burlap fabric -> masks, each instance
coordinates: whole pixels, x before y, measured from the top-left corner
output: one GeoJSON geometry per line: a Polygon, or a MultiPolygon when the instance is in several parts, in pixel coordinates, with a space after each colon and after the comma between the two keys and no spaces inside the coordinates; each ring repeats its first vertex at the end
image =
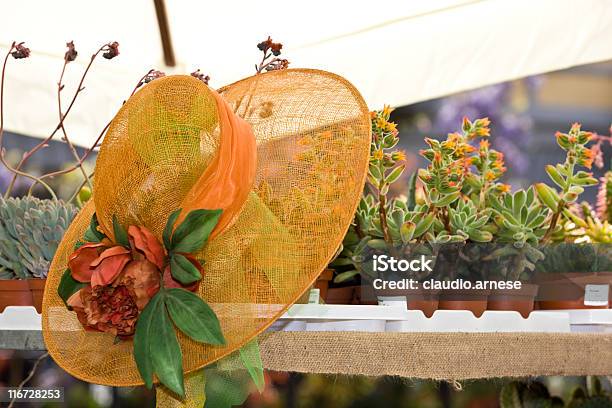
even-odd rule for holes
{"type": "MultiPolygon", "coordinates": [[[[227,345],[218,347],[199,344],[181,335],[179,339],[183,353],[183,367],[189,373],[235,351],[264,330],[311,285],[338,248],[348,227],[361,194],[367,170],[371,132],[367,106],[353,86],[336,75],[314,70],[284,70],[254,76],[224,88],[219,92],[234,111],[251,125],[257,144],[257,170],[252,189],[234,224],[212,240],[197,257],[203,261],[205,272],[198,294],[217,312],[227,345]]],[[[218,117],[212,91],[200,81],[188,76],[175,76],[155,80],[136,93],[122,108],[113,121],[103,143],[97,163],[93,198],[78,215],[64,237],[49,271],[43,306],[43,329],[46,346],[57,363],[75,377],[91,382],[116,386],[142,385],[133,357],[131,340],[115,343],[112,334],[85,331],[77,321],[75,313],[67,310],[57,293],[58,285],[76,241],[81,240],[94,210],[103,229],[110,230],[113,215],[124,225],[143,225],[160,237],[169,214],[181,205],[182,200],[213,158],[219,145],[218,117]]]]}
{"type": "Polygon", "coordinates": [[[344,332],[272,332],[259,337],[264,368],[277,371],[350,375],[381,376],[385,375],[438,380],[462,380],[484,378],[565,375],[612,375],[612,334],[594,333],[366,333],[344,332]]]}

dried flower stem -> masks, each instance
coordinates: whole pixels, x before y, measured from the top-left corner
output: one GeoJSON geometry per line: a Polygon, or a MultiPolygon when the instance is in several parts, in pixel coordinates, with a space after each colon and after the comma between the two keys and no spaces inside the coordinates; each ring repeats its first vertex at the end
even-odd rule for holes
{"type": "MultiPolygon", "coordinates": [[[[83,163],[99,145],[102,138],[110,125],[109,121],[99,134],[91,147],[85,151],[84,155],[79,158],[77,153],[76,157],[77,161],[76,164],[66,169],[48,173],[40,177],[40,179],[66,174],[71,172],[80,167],[84,173],[83,163]]],[[[68,201],[72,201],[77,196],[79,191],[87,184],[92,188],[91,179],[93,173],[85,176],[85,180],[71,197],[68,201]]],[[[143,85],[145,80],[154,70],[152,68],[140,79],[132,91],[130,97],[143,85]]],[[[34,184],[30,187],[29,194],[31,194],[34,184]]]]}
{"type": "Polygon", "coordinates": [[[286,69],[289,64],[289,60],[278,58],[281,53],[283,46],[281,43],[274,43],[269,35],[267,39],[256,46],[263,52],[263,56],[259,65],[255,65],[256,73],[259,74],[264,71],[269,71],[286,69]],[[276,58],[269,60],[273,56],[276,58]]]}
{"type": "MultiPolygon", "coordinates": [[[[83,84],[88,73],[95,59],[101,52],[106,51],[110,44],[110,42],[102,46],[92,55],[88,64],[82,75],[82,76],[71,101],[66,111],[60,119],[58,124],[50,135],[24,154],[22,158],[14,170],[20,171],[23,165],[28,161],[30,157],[42,148],[48,146],[48,144],[59,130],[63,128],[63,123],[70,112],[78,96],[84,89],[83,84]]],[[[25,175],[21,173],[13,171],[14,175],[4,196],[8,196],[11,192],[18,175],[25,175]]],[[[41,178],[33,178],[40,183],[45,184],[39,179],[41,178]]],[[[50,175],[45,175],[45,177],[50,177],[50,175]]],[[[54,199],[56,195],[53,193],[54,199]]]]}
{"type": "MultiPolygon", "coordinates": [[[[79,168],[87,184],[92,188],[91,182],[83,166],[83,162],[81,161],[77,151],[74,146],[69,139],[62,120],[63,117],[61,97],[61,92],[65,86],[62,83],[66,68],[69,61],[68,59],[65,59],[60,76],[58,83],[57,94],[58,108],[58,112],[63,138],[66,142],[77,163],[75,167],[79,168]]],[[[45,178],[44,174],[41,178],[45,178]]]]}
{"type": "MultiPolygon", "coordinates": [[[[25,385],[26,384],[30,381],[36,372],[37,369],[40,364],[43,360],[49,356],[49,352],[47,352],[43,354],[37,359],[28,375],[19,385],[17,389],[17,391],[21,391],[25,385]]],[[[16,397],[11,400],[11,401],[7,408],[12,408],[14,405],[16,398],[16,397]]]]}
{"type": "Polygon", "coordinates": [[[39,178],[30,174],[21,171],[20,168],[14,168],[6,161],[4,148],[2,148],[4,132],[4,91],[5,75],[8,59],[16,45],[14,41],[5,57],[2,67],[0,82],[0,162],[10,171],[15,174],[4,195],[5,198],[8,198],[18,174],[39,183],[45,187],[53,198],[57,198],[52,188],[39,178]]]}
{"type": "MultiPolygon", "coordinates": [[[[92,146],[85,152],[83,156],[79,158],[76,164],[66,169],[48,173],[40,177],[30,188],[28,194],[31,194],[36,183],[40,182],[44,178],[49,178],[69,173],[82,166],[84,162],[95,149],[99,145],[100,141],[110,125],[109,121],[99,134],[96,139],[92,146]]],[[[85,181],[81,187],[88,183],[88,179],[90,179],[92,175],[88,175],[85,181]]]]}

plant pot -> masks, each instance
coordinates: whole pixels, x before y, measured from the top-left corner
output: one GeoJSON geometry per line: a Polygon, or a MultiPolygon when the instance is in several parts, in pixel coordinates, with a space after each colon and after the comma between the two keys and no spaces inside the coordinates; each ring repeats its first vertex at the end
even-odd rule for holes
{"type": "Polygon", "coordinates": [[[0,280],[0,313],[2,313],[7,306],[32,306],[33,304],[32,294],[30,290],[27,280],[0,280]]]}
{"type": "Polygon", "coordinates": [[[375,305],[379,304],[377,298],[376,293],[374,289],[371,285],[367,284],[363,284],[357,288],[357,293],[359,301],[359,304],[364,305],[375,305]]]}
{"type": "Polygon", "coordinates": [[[356,293],[358,286],[346,286],[344,287],[332,288],[328,288],[327,295],[325,299],[325,303],[330,304],[358,304],[357,294],[356,293]]]}
{"type": "Polygon", "coordinates": [[[326,299],[329,286],[329,283],[333,278],[334,269],[325,269],[319,276],[315,282],[314,287],[319,289],[320,297],[322,299],[326,299]]]}
{"type": "Polygon", "coordinates": [[[536,277],[536,281],[540,287],[537,302],[537,308],[541,310],[586,309],[608,309],[612,301],[612,272],[595,272],[593,273],[560,273],[538,274],[536,277]],[[585,305],[585,301],[584,297],[585,293],[586,285],[609,285],[608,291],[609,295],[607,304],[598,306],[594,305],[585,305]]]}
{"type": "Polygon", "coordinates": [[[410,290],[406,292],[407,306],[408,310],[421,310],[427,318],[431,317],[436,310],[438,310],[439,304],[439,298],[440,290],[428,290],[421,288],[414,290],[410,290]]]}
{"type": "Polygon", "coordinates": [[[441,310],[469,310],[477,317],[481,316],[487,308],[487,299],[490,292],[489,290],[478,290],[456,289],[458,290],[449,289],[440,291],[438,309],[441,310]]]}
{"type": "Polygon", "coordinates": [[[518,311],[524,318],[528,318],[530,313],[534,310],[535,298],[538,292],[538,285],[534,284],[527,284],[523,283],[520,289],[495,289],[491,291],[488,297],[487,310],[504,311],[518,311]]]}
{"type": "Polygon", "coordinates": [[[42,313],[42,307],[43,295],[46,282],[46,278],[44,279],[29,279],[27,280],[31,293],[33,306],[35,307],[38,313],[42,313]]]}
{"type": "Polygon", "coordinates": [[[394,289],[383,289],[381,290],[374,290],[377,300],[378,305],[391,306],[398,306],[406,309],[406,290],[394,289]]]}

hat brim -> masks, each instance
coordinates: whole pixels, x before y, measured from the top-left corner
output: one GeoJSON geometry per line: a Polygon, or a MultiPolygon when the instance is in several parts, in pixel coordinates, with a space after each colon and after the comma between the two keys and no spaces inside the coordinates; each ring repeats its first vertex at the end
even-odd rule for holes
{"type": "MultiPolygon", "coordinates": [[[[350,223],[361,195],[368,167],[371,130],[367,106],[356,89],[342,77],[319,70],[292,69],[256,75],[223,88],[218,92],[252,127],[258,148],[258,169],[252,191],[235,223],[209,243],[202,254],[205,271],[198,293],[217,313],[227,343],[224,347],[197,343],[179,334],[185,373],[197,370],[237,350],[265,330],[311,286],[337,250],[350,223]]],[[[99,190],[94,189],[94,198],[85,205],[67,231],[49,271],[43,306],[43,330],[45,343],[54,360],[70,374],[85,381],[112,386],[133,386],[143,384],[134,361],[131,341],[115,342],[114,336],[106,333],[85,331],[72,311],[68,311],[56,291],[75,244],[83,235],[95,210],[95,197],[99,190]]],[[[163,219],[180,204],[170,202],[157,217],[163,219]]],[[[118,115],[131,106],[128,100],[118,115]]],[[[157,79],[146,86],[156,86],[157,79]]]]}

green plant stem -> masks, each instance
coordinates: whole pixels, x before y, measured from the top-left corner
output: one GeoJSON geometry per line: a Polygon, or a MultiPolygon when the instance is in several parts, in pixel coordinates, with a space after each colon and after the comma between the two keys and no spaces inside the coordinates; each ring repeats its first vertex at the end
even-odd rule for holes
{"type": "Polygon", "coordinates": [[[488,189],[488,181],[486,175],[486,174],[488,170],[488,157],[482,162],[484,162],[483,166],[483,170],[481,174],[482,180],[482,187],[479,196],[479,209],[483,210],[485,209],[486,193],[488,189]]]}
{"type": "Polygon", "coordinates": [[[552,215],[550,225],[544,236],[542,238],[540,242],[545,243],[549,242],[555,229],[559,219],[562,211],[565,206],[565,204],[564,200],[560,200],[558,204],[558,208],[556,212],[552,215]]]}
{"type": "Polygon", "coordinates": [[[386,195],[379,193],[378,197],[379,201],[379,211],[381,226],[383,233],[384,239],[388,244],[393,245],[393,242],[389,230],[387,222],[386,199],[386,195]]]}
{"type": "Polygon", "coordinates": [[[452,234],[449,217],[447,208],[446,208],[442,211],[441,215],[446,231],[450,234],[452,234]]]}
{"type": "MultiPolygon", "coordinates": [[[[524,246],[519,250],[519,252],[514,257],[511,264],[512,269],[511,274],[511,278],[516,281],[519,280],[522,270],[519,270],[519,265],[520,267],[521,262],[525,257],[525,250],[524,246]]],[[[523,245],[528,245],[527,243],[523,245]]]]}
{"type": "MultiPolygon", "coordinates": [[[[562,197],[557,204],[557,208],[551,219],[550,225],[544,236],[542,238],[541,242],[545,243],[549,242],[556,227],[563,210],[564,210],[567,203],[566,203],[562,197]]],[[[564,165],[565,165],[568,171],[569,176],[567,176],[565,184],[563,188],[563,194],[567,193],[571,185],[571,178],[573,177],[575,165],[570,160],[568,156],[564,165]]]]}
{"type": "Polygon", "coordinates": [[[354,223],[355,224],[354,226],[355,232],[361,241],[365,236],[365,234],[362,229],[358,221],[355,216],[354,223]]]}

